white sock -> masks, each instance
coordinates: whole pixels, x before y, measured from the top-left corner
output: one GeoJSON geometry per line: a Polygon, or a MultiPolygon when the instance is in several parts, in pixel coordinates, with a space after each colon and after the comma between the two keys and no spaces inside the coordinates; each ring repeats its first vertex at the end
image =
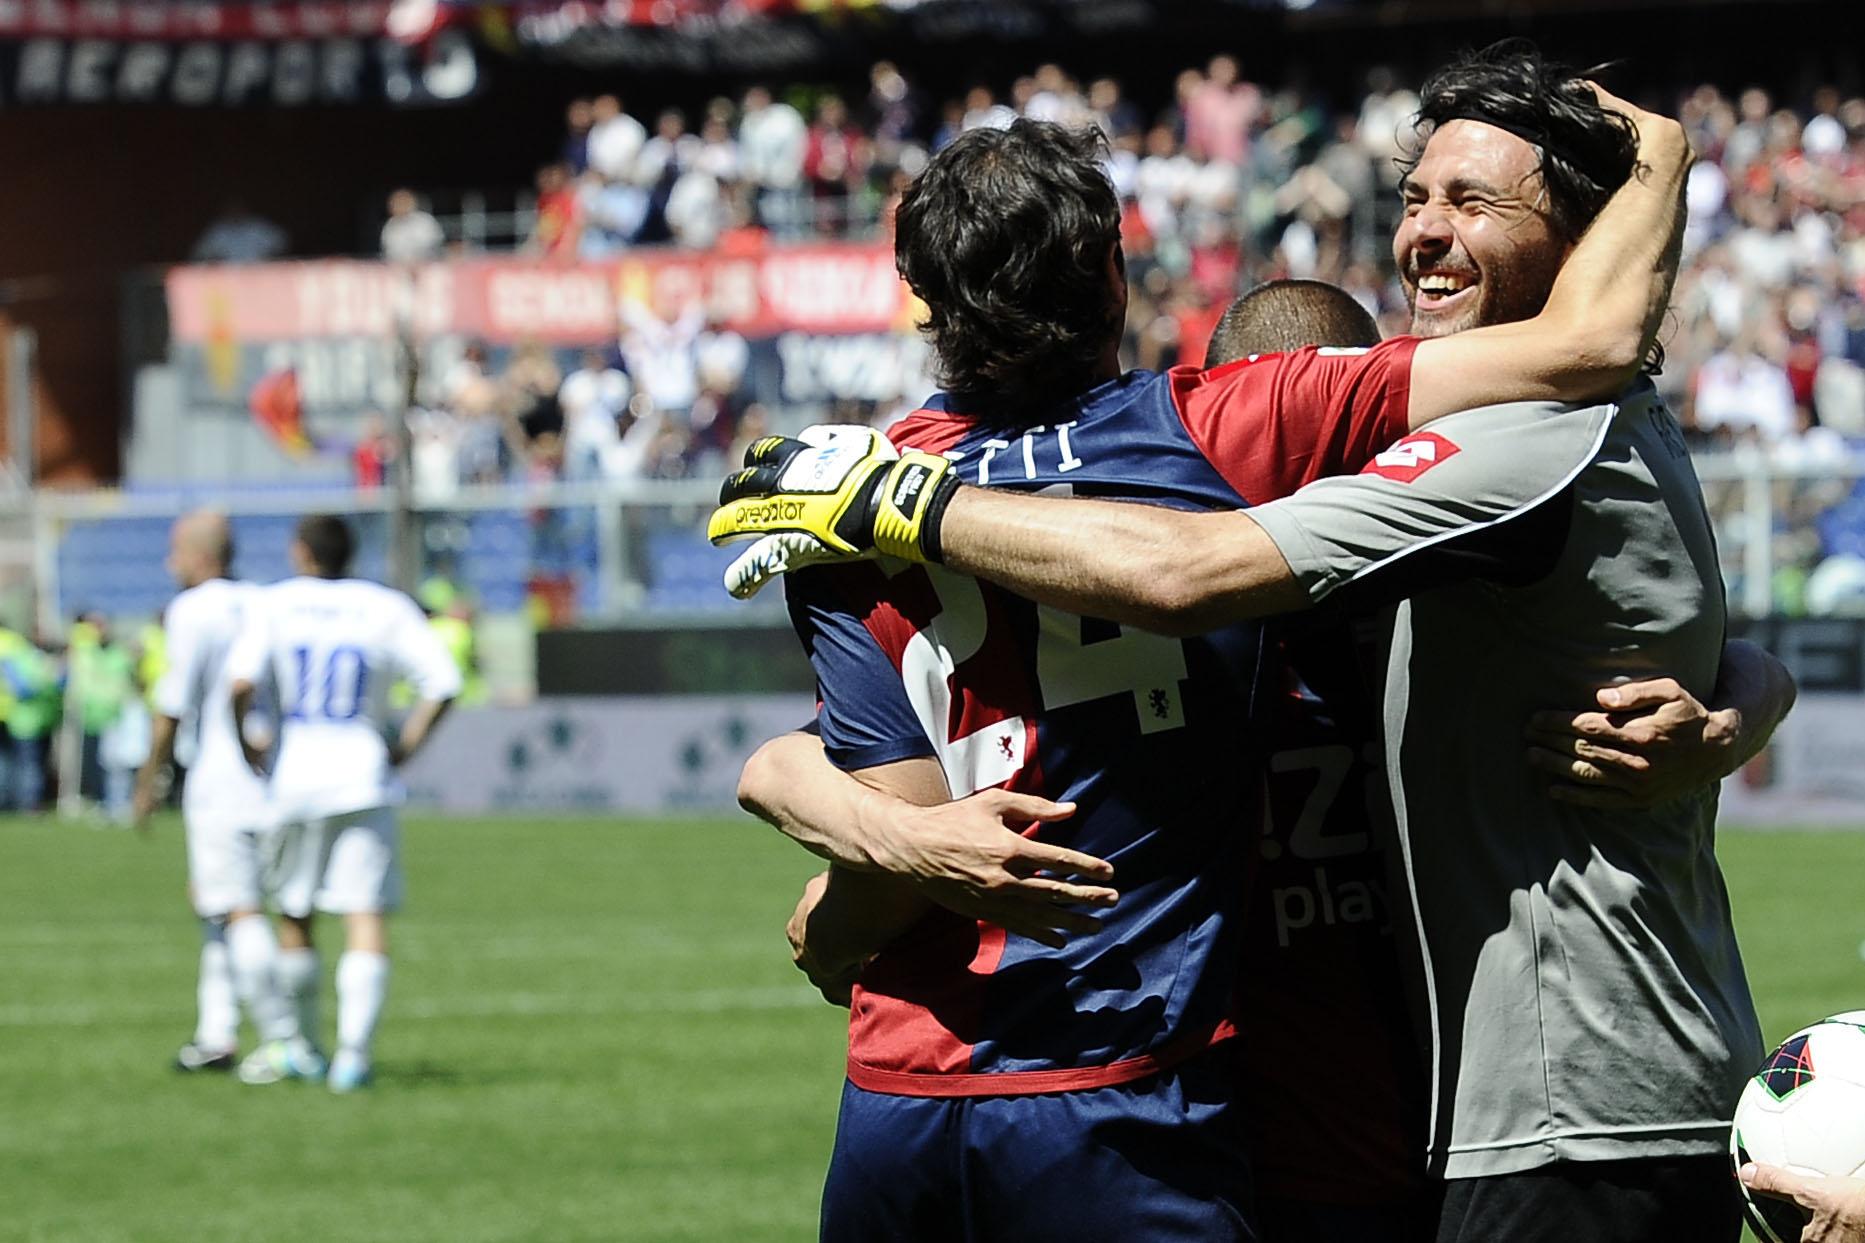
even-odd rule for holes
{"type": "Polygon", "coordinates": [[[222,919],[204,918],[201,922],[203,938],[197,987],[197,1026],[193,1042],[198,1046],[215,1052],[237,1048],[239,1016],[226,936],[226,924],[222,919]]]}
{"type": "Polygon", "coordinates": [[[300,1032],[315,1045],[318,1037],[317,1002],[321,978],[321,964],[316,948],[291,948],[278,950],[275,969],[280,993],[295,1010],[300,1032]]]}
{"type": "Polygon", "coordinates": [[[283,1040],[298,1036],[298,1019],[295,1006],[282,993],[277,974],[278,944],[270,920],[263,915],[250,915],[229,921],[227,932],[227,947],[231,961],[233,982],[241,1003],[263,1040],[283,1040]]]}
{"type": "Polygon", "coordinates": [[[389,974],[389,958],[384,954],[362,951],[347,951],[340,957],[336,977],[338,1004],[338,1050],[354,1053],[367,1062],[376,1027],[385,1001],[389,974]]]}

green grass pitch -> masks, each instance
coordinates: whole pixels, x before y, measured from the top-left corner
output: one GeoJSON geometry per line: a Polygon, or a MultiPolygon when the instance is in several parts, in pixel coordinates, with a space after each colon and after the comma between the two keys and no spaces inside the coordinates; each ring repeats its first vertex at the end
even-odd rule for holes
{"type": "MultiPolygon", "coordinates": [[[[191,1030],[197,933],[185,905],[180,827],[169,819],[148,836],[0,819],[0,1238],[21,1243],[157,1243],[276,1238],[413,1243],[808,1240],[839,1091],[843,1023],[788,968],[780,926],[814,861],[747,820],[523,820],[411,821],[406,846],[411,902],[395,929],[396,967],[374,1090],[348,1099],[294,1084],[262,1089],[168,1071],[167,1060],[191,1030]]],[[[1865,908],[1857,899],[1865,835],[1727,832],[1721,844],[1751,972],[1771,1038],[1826,1012],[1865,1006],[1865,908]]]]}

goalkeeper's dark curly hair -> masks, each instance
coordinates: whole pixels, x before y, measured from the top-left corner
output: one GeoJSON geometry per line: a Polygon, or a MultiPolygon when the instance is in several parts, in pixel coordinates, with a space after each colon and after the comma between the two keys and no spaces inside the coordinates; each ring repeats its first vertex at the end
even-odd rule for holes
{"type": "Polygon", "coordinates": [[[1638,145],[1636,128],[1627,116],[1603,108],[1586,81],[1605,67],[1582,71],[1544,58],[1532,41],[1517,38],[1502,41],[1464,56],[1431,75],[1423,85],[1417,123],[1418,142],[1404,168],[1408,174],[1416,164],[1432,129],[1454,119],[1475,120],[1509,131],[1536,148],[1553,224],[1569,242],[1575,241],[1634,170],[1638,145]]]}
{"type": "Polygon", "coordinates": [[[1100,165],[1105,143],[1097,131],[1071,131],[1051,123],[1019,119],[1007,129],[979,128],[962,134],[937,154],[903,196],[896,217],[895,253],[898,271],[931,311],[923,330],[934,351],[938,380],[970,409],[1006,421],[1032,421],[1038,412],[1085,389],[1094,365],[1124,325],[1124,293],[1109,277],[1110,252],[1119,265],[1119,203],[1100,165]]]}

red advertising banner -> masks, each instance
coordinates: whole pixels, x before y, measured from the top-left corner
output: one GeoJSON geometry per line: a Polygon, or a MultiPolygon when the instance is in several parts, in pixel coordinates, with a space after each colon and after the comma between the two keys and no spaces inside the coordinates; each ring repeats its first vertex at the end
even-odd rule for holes
{"type": "MultiPolygon", "coordinates": [[[[225,2],[217,0],[0,0],[0,38],[60,37],[123,40],[246,39],[312,39],[380,36],[391,31],[391,13],[398,9],[394,26],[411,27],[412,12],[433,7],[386,0],[353,0],[349,2],[290,0],[275,3],[225,2]]],[[[411,28],[409,34],[429,33],[411,28]]]]}
{"type": "Polygon", "coordinates": [[[666,320],[698,305],[713,323],[753,338],[796,332],[830,335],[905,331],[915,322],[915,301],[895,271],[892,249],[883,243],[774,247],[745,255],[654,250],[611,262],[566,265],[511,258],[471,259],[401,268],[377,262],[336,260],[244,266],[190,266],[173,269],[166,278],[171,337],[175,342],[204,344],[395,336],[406,323],[419,338],[456,334],[502,344],[533,340],[555,345],[585,345],[614,339],[625,302],[666,320]]]}

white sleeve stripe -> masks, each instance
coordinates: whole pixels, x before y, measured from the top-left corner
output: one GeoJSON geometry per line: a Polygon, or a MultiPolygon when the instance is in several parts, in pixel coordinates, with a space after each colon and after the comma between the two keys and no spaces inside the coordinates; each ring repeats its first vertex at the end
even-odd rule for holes
{"type": "Polygon", "coordinates": [[[1618,416],[1618,409],[1615,405],[1613,414],[1601,420],[1601,424],[1586,455],[1558,481],[1533,498],[1498,516],[1445,531],[1393,552],[1380,560],[1364,566],[1342,581],[1327,585],[1313,598],[1317,603],[1338,589],[1379,571],[1409,556],[1440,544],[1511,520],[1537,508],[1571,485],[1596,459],[1618,416]]]}

